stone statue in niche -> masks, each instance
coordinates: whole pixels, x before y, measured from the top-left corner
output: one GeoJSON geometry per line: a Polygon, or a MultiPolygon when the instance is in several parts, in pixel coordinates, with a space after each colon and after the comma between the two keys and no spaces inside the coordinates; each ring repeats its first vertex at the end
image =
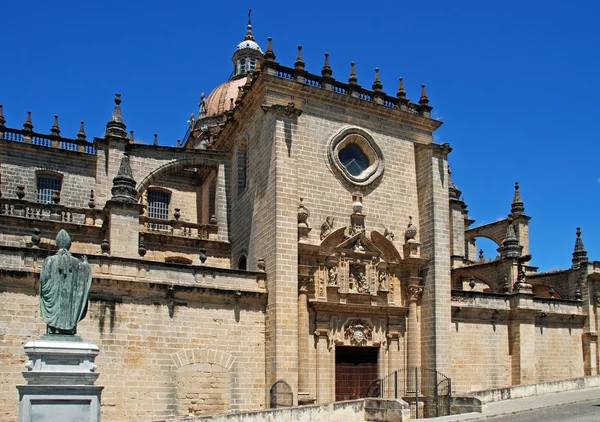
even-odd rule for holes
{"type": "Polygon", "coordinates": [[[357,293],[370,293],[369,283],[366,276],[365,277],[364,268],[360,266],[353,266],[350,268],[349,281],[349,291],[357,293]]]}
{"type": "Polygon", "coordinates": [[[328,269],[328,285],[331,286],[338,286],[338,268],[335,264],[328,269]]]}
{"type": "Polygon", "coordinates": [[[322,240],[329,235],[333,231],[334,225],[334,217],[330,216],[328,216],[321,226],[321,230],[320,239],[322,240]]]}
{"type": "Polygon", "coordinates": [[[41,317],[47,325],[47,334],[75,335],[77,323],[85,317],[87,312],[88,296],[92,281],[92,272],[85,256],[82,261],[72,256],[69,250],[71,246],[71,239],[68,233],[63,228],[56,237],[56,245],[59,251],[54,255],[49,257],[44,260],[40,277],[40,305],[41,317]]]}
{"type": "Polygon", "coordinates": [[[378,273],[378,290],[381,291],[386,291],[388,290],[387,285],[387,272],[384,270],[380,270],[378,273]]]}
{"type": "Polygon", "coordinates": [[[325,297],[325,281],[321,276],[319,279],[319,297],[325,297]]]}

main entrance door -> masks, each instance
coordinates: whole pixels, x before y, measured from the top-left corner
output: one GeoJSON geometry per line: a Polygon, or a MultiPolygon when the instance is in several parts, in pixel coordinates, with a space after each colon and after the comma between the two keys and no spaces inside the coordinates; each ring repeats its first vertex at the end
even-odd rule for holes
{"type": "Polygon", "coordinates": [[[335,378],[336,382],[336,401],[349,400],[364,398],[370,383],[378,378],[378,367],[377,362],[379,349],[376,347],[356,347],[336,346],[335,352],[336,356],[335,378]]]}

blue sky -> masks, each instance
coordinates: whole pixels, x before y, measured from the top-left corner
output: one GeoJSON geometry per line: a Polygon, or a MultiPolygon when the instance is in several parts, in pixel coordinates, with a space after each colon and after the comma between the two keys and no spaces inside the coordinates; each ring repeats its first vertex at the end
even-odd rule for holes
{"type": "MultiPolygon", "coordinates": [[[[248,8],[252,8],[254,33],[263,48],[271,35],[278,62],[292,66],[300,43],[308,71],[320,73],[324,52],[329,52],[334,77],[347,81],[350,61],[355,61],[359,84],[370,87],[377,66],[386,92],[394,95],[401,75],[410,99],[418,101],[420,84],[425,82],[434,114],[445,123],[436,133],[437,142],[449,142],[454,151],[449,156],[455,182],[463,192],[472,217],[479,224],[503,218],[510,210],[514,181],[519,181],[530,223],[532,263],[545,270],[569,267],[575,238],[575,227],[581,226],[584,243],[591,258],[600,260],[600,178],[598,130],[590,125],[600,116],[600,69],[598,17],[600,13],[599,1],[451,1],[405,2],[395,1],[211,2],[105,1],[99,2],[31,0],[26,2],[8,1],[2,6],[2,64],[0,68],[0,101],[9,127],[21,127],[27,111],[31,109],[36,132],[49,132],[54,113],[59,115],[62,135],[75,137],[80,120],[85,120],[88,137],[101,136],[111,112],[113,93],[122,93],[124,121],[137,137],[150,143],[156,131],[161,144],[173,145],[183,136],[189,114],[197,111],[198,97],[228,78],[232,70],[231,55],[244,34],[248,8]]],[[[489,245],[483,242],[486,256],[494,255],[489,245]]]]}

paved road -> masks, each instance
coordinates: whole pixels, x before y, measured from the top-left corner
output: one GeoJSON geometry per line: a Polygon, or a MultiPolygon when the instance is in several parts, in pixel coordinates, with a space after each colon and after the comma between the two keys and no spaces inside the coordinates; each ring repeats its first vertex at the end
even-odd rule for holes
{"type": "Polygon", "coordinates": [[[492,417],[484,419],[485,422],[559,422],[600,422],[600,399],[591,400],[566,404],[538,409],[509,415],[492,417]]]}

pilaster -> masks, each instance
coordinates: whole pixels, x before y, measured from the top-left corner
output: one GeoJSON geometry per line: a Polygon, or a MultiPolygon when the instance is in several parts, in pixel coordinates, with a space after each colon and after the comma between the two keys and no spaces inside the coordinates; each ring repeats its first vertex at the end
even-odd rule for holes
{"type": "Polygon", "coordinates": [[[267,262],[268,303],[267,308],[267,383],[269,389],[276,381],[285,380],[293,390],[294,404],[297,404],[298,379],[298,277],[297,206],[299,198],[297,191],[297,168],[295,155],[292,151],[298,129],[297,120],[300,113],[292,103],[287,106],[275,106],[263,107],[264,113],[270,117],[268,121],[275,125],[274,138],[274,156],[270,164],[274,171],[274,177],[269,181],[272,185],[267,188],[274,189],[272,209],[274,225],[269,233],[274,237],[268,240],[273,243],[272,254],[267,262]]]}
{"type": "Polygon", "coordinates": [[[451,298],[450,261],[449,196],[448,192],[449,182],[447,163],[447,155],[451,150],[449,145],[428,144],[430,145],[415,145],[420,223],[420,241],[422,245],[422,257],[428,260],[423,269],[423,291],[421,303],[421,340],[422,366],[448,375],[451,369],[448,348],[452,346],[451,331],[451,298]]]}
{"type": "Polygon", "coordinates": [[[229,199],[227,194],[228,190],[226,184],[229,179],[227,176],[226,165],[222,162],[218,167],[215,197],[216,195],[215,214],[217,219],[218,229],[218,241],[225,242],[229,242],[229,199]]]}
{"type": "Polygon", "coordinates": [[[512,309],[509,336],[509,347],[511,358],[511,375],[512,385],[531,384],[537,382],[536,369],[535,340],[535,316],[538,312],[533,307],[533,293],[516,293],[511,296],[510,305],[512,309]]]}

